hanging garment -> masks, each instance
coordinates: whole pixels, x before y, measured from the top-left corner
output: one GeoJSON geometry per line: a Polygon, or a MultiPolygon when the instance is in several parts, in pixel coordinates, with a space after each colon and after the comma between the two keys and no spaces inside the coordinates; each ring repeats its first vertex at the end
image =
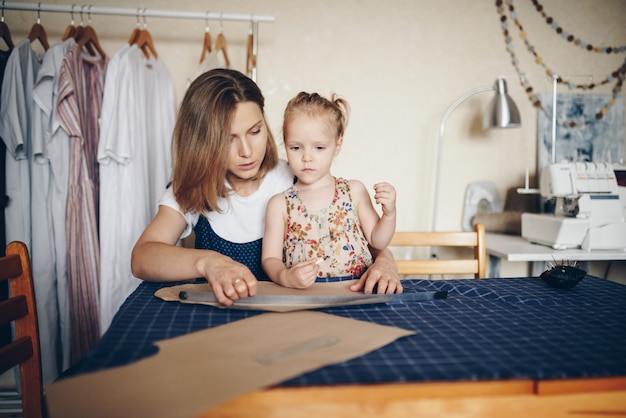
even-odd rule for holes
{"type": "Polygon", "coordinates": [[[223,59],[224,58],[220,59],[218,52],[214,50],[205,55],[204,59],[199,65],[191,76],[187,80],[187,87],[199,76],[204,73],[212,69],[219,68],[226,68],[226,65],[223,59]]]}
{"type": "Polygon", "coordinates": [[[6,160],[7,190],[8,204],[5,210],[6,234],[7,243],[15,240],[22,241],[31,249],[30,194],[30,144],[32,121],[33,105],[32,92],[36,75],[39,69],[41,56],[32,50],[29,39],[23,39],[12,51],[7,64],[3,81],[0,109],[0,134],[6,146],[7,151],[6,160]]]}
{"type": "MultiPolygon", "coordinates": [[[[6,189],[6,146],[3,140],[0,137],[0,256],[4,256],[7,243],[6,238],[5,215],[5,207],[7,202],[6,189]]],[[[2,81],[4,77],[5,70],[11,51],[0,50],[0,94],[2,90],[2,81]]],[[[0,285],[0,290],[9,288],[4,285],[0,285]]]]}
{"type": "Polygon", "coordinates": [[[43,383],[51,383],[64,370],[70,366],[70,344],[71,338],[69,322],[70,318],[67,283],[65,226],[68,177],[69,151],[69,138],[66,132],[60,128],[57,120],[56,101],[58,94],[58,78],[62,62],[67,50],[76,43],[72,37],[65,41],[51,46],[46,53],[38,73],[33,91],[34,104],[32,145],[31,182],[32,246],[31,250],[32,268],[35,285],[42,358],[43,383]]]}
{"type": "Polygon", "coordinates": [[[81,355],[89,350],[99,339],[99,324],[98,291],[100,258],[98,236],[98,173],[97,152],[99,136],[98,127],[106,67],[106,60],[100,57],[92,57],[81,52],[80,46],[76,45],[68,49],[62,64],[59,79],[59,94],[57,98],[57,110],[60,124],[69,135],[70,140],[68,196],[66,211],[67,267],[70,302],[71,334],[71,362],[74,363],[81,355]]]}
{"type": "MultiPolygon", "coordinates": [[[[4,256],[7,243],[6,239],[5,216],[5,208],[7,200],[6,191],[6,147],[4,142],[0,137],[0,256],[4,256]]],[[[1,95],[2,83],[6,66],[11,50],[0,50],[0,97],[1,95]]],[[[0,345],[8,344],[12,339],[10,327],[0,328],[0,345]]],[[[3,281],[0,285],[0,298],[6,299],[9,293],[7,281],[3,281]]]]}
{"type": "Polygon", "coordinates": [[[133,246],[145,228],[156,214],[159,200],[165,190],[171,174],[171,141],[175,120],[175,100],[173,82],[169,73],[162,62],[154,57],[147,58],[137,45],[127,45],[114,55],[108,64],[100,124],[100,140],[98,154],[100,166],[100,249],[101,253],[100,286],[100,330],[104,333],[121,304],[140,282],[130,271],[130,259],[133,246]]]}

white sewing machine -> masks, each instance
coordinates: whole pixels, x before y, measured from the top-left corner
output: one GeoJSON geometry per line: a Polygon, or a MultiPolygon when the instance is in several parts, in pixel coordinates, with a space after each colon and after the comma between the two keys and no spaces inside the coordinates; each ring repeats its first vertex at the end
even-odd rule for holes
{"type": "Polygon", "coordinates": [[[522,236],[532,242],[550,246],[555,249],[580,248],[587,250],[626,250],[626,231],[625,212],[626,203],[620,195],[616,178],[612,165],[607,163],[558,163],[547,166],[542,170],[540,178],[540,194],[547,199],[556,198],[555,212],[538,214],[528,213],[522,214],[522,236]]]}

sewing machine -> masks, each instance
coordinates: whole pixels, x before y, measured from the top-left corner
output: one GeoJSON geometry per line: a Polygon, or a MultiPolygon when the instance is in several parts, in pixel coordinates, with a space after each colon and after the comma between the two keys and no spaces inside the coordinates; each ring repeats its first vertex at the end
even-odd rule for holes
{"type": "Polygon", "coordinates": [[[618,185],[612,165],[607,163],[559,163],[546,166],[541,172],[540,181],[540,193],[544,198],[555,199],[554,213],[522,213],[522,236],[532,242],[550,246],[555,249],[580,248],[587,250],[626,250],[626,224],[625,219],[626,203],[618,190],[618,185]]]}

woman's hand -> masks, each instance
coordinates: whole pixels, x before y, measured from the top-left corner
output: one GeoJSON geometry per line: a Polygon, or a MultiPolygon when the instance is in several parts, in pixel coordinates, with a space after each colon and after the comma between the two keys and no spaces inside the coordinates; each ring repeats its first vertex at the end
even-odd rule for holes
{"type": "Polygon", "coordinates": [[[216,252],[210,251],[203,259],[199,261],[199,268],[211,286],[218,302],[225,306],[230,306],[237,300],[248,297],[253,296],[257,293],[258,285],[257,280],[248,267],[226,256],[216,252]]]}
{"type": "Polygon", "coordinates": [[[358,282],[350,287],[350,290],[355,292],[362,291],[366,294],[370,294],[376,292],[377,294],[390,293],[403,293],[403,288],[398,275],[397,266],[389,250],[385,250],[380,252],[373,263],[360,278],[358,282]]]}

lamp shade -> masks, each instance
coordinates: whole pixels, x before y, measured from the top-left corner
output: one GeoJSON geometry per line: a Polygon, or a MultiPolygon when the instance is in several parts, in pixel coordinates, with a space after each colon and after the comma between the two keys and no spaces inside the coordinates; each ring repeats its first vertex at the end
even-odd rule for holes
{"type": "Polygon", "coordinates": [[[520,127],[521,121],[519,111],[512,98],[508,95],[506,81],[502,78],[498,78],[494,87],[496,94],[489,103],[487,110],[484,115],[483,124],[483,129],[502,128],[507,128],[520,127]]]}

